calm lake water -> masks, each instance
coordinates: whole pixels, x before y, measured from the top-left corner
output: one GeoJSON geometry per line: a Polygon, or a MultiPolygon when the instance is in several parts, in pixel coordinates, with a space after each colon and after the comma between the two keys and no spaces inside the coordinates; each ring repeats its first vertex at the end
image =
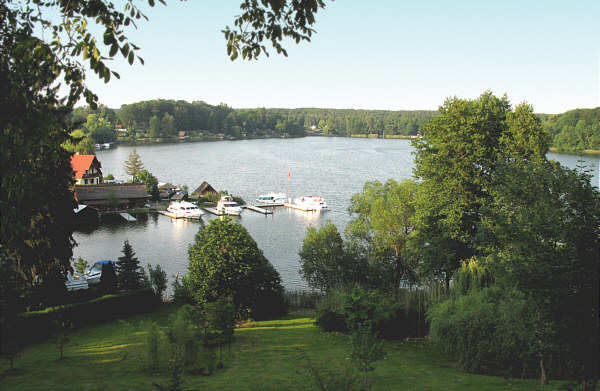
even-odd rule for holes
{"type": "MultiPolygon", "coordinates": [[[[412,149],[408,140],[361,139],[309,137],[297,139],[275,139],[168,144],[136,147],[146,168],[161,181],[186,186],[192,191],[204,181],[209,182],[214,188],[242,196],[249,204],[261,194],[272,191],[284,192],[293,197],[304,195],[322,195],[331,209],[320,213],[290,210],[279,206],[273,215],[263,215],[247,210],[237,219],[250,233],[266,256],[281,274],[284,286],[288,289],[307,289],[298,273],[299,259],[298,253],[308,225],[318,227],[331,220],[342,232],[349,219],[347,210],[351,196],[361,191],[365,181],[411,178],[413,164],[412,149]]],[[[176,220],[160,215],[151,215],[134,223],[120,222],[104,223],[90,232],[75,232],[74,236],[79,245],[74,250],[75,259],[80,256],[92,262],[102,259],[116,259],[120,256],[124,240],[129,240],[142,264],[161,264],[170,278],[177,273],[185,273],[187,269],[187,252],[200,226],[200,222],[176,220]]],[[[127,179],[123,164],[133,147],[121,146],[115,149],[97,152],[104,175],[111,173],[118,179],[127,179]]],[[[594,173],[593,184],[598,188],[599,157],[549,154],[549,157],[568,167],[576,168],[579,160],[594,173]]],[[[202,218],[206,221],[216,217],[207,214],[202,218]]]]}

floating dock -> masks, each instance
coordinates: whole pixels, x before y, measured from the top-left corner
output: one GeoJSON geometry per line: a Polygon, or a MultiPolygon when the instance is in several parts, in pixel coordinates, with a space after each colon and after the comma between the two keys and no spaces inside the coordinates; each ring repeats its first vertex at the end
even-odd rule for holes
{"type": "Polygon", "coordinates": [[[124,213],[119,213],[121,217],[123,217],[126,221],[130,222],[134,222],[138,220],[137,219],[128,213],[126,213],[122,212],[124,213]]]}
{"type": "Polygon", "coordinates": [[[255,206],[263,208],[268,207],[284,206],[284,203],[270,203],[266,204],[262,203],[259,203],[255,205],[255,206]]]}
{"type": "Polygon", "coordinates": [[[220,212],[213,208],[204,207],[203,209],[208,212],[215,215],[220,216],[222,216],[226,214],[224,213],[220,212]]]}
{"type": "Polygon", "coordinates": [[[202,218],[200,217],[179,217],[173,213],[166,211],[158,211],[158,213],[174,219],[179,219],[179,218],[183,219],[194,220],[199,220],[202,218]]]}
{"type": "MultiPolygon", "coordinates": [[[[249,209],[259,213],[265,214],[265,215],[269,214],[273,214],[273,211],[271,210],[264,209],[258,206],[250,205],[249,205],[242,206],[246,209],[249,209]]],[[[273,204],[272,206],[274,206],[273,204]]]]}
{"type": "Polygon", "coordinates": [[[318,211],[316,208],[312,207],[307,207],[309,208],[304,207],[291,203],[284,203],[283,206],[289,208],[295,209],[307,212],[310,211],[318,211]]]}

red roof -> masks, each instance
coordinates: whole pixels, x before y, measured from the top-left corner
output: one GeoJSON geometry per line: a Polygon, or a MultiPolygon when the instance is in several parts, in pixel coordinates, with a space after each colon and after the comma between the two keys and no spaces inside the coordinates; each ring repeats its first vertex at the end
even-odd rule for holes
{"type": "Polygon", "coordinates": [[[71,164],[72,168],[75,173],[75,178],[79,179],[83,178],[85,171],[89,169],[96,158],[96,155],[82,155],[76,154],[71,157],[71,164]]]}

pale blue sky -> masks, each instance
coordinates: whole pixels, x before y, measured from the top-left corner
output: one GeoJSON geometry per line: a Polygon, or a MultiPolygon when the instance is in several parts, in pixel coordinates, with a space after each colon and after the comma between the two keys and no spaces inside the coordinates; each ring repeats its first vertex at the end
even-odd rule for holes
{"type": "Polygon", "coordinates": [[[537,112],[556,113],[575,108],[600,106],[600,0],[554,1],[506,0],[502,1],[396,0],[361,1],[347,0],[327,1],[327,9],[319,11],[312,43],[287,44],[289,57],[275,55],[254,62],[229,60],[221,29],[232,22],[239,9],[239,0],[190,1],[172,1],[147,11],[150,21],[141,23],[139,29],[128,34],[132,41],[142,48],[140,53],[147,65],[129,66],[119,59],[113,67],[121,73],[121,80],[114,79],[105,85],[90,74],[89,83],[108,107],[150,99],[203,100],[211,104],[225,103],[236,108],[251,107],[309,107],[387,109],[393,110],[436,109],[449,96],[473,98],[488,88],[498,95],[507,93],[513,104],[528,100],[537,112]]]}

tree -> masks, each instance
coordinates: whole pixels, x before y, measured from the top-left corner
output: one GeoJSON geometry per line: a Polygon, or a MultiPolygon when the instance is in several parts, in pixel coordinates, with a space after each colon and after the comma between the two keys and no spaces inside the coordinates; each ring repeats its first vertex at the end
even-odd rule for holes
{"type": "Polygon", "coordinates": [[[146,184],[147,191],[151,194],[151,200],[155,201],[160,199],[158,187],[158,182],[157,178],[148,171],[144,169],[139,172],[136,178],[141,182],[146,184]]]}
{"type": "Polygon", "coordinates": [[[136,257],[132,247],[127,240],[124,243],[122,251],[123,256],[119,257],[116,263],[116,268],[118,284],[119,289],[127,291],[141,288],[143,279],[143,275],[139,261],[136,257]]]}
{"type": "Polygon", "coordinates": [[[174,118],[171,114],[167,113],[165,113],[161,121],[161,134],[165,137],[175,136],[175,127],[174,118]]]}
{"type": "Polygon", "coordinates": [[[100,291],[104,294],[109,294],[117,292],[118,286],[118,281],[116,273],[115,268],[112,262],[110,262],[102,265],[101,271],[101,275],[99,285],[100,291]]]}
{"type": "Polygon", "coordinates": [[[548,379],[546,370],[552,357],[567,354],[569,362],[577,367],[574,371],[581,380],[595,384],[598,374],[598,304],[600,257],[600,194],[591,186],[589,175],[563,168],[556,163],[525,162],[507,162],[497,167],[495,176],[498,183],[491,189],[494,201],[484,219],[482,228],[489,265],[503,285],[514,286],[533,302],[532,325],[535,335],[529,343],[531,350],[539,356],[542,384],[548,379]]]}
{"type": "Polygon", "coordinates": [[[70,137],[66,130],[71,109],[66,109],[56,96],[57,69],[60,65],[50,46],[32,37],[33,32],[30,26],[13,23],[17,12],[9,8],[5,1],[0,6],[0,113],[0,162],[2,182],[0,197],[0,238],[0,250],[2,262],[11,263],[19,281],[19,288],[12,292],[20,298],[22,306],[26,303],[33,308],[39,307],[50,299],[48,295],[34,293],[51,286],[60,286],[71,269],[72,248],[74,244],[72,236],[75,204],[71,190],[72,182],[71,154],[61,147],[70,137]]]}
{"type": "Polygon", "coordinates": [[[273,295],[277,298],[282,298],[283,289],[280,282],[280,276],[265,257],[245,228],[229,219],[215,219],[197,233],[195,244],[189,248],[189,264],[186,279],[197,303],[201,304],[214,301],[220,298],[230,298],[235,306],[238,316],[254,316],[257,312],[262,311],[260,301],[269,295],[273,295]]]}
{"type": "Polygon", "coordinates": [[[147,266],[148,272],[149,282],[153,289],[157,297],[162,300],[164,292],[166,291],[167,285],[167,276],[165,271],[158,264],[153,268],[149,263],[147,266]]]}
{"type": "Polygon", "coordinates": [[[82,257],[78,257],[78,260],[74,262],[73,266],[74,266],[76,271],[81,274],[85,273],[86,267],[87,269],[88,264],[87,260],[83,259],[82,257]]]}
{"type": "Polygon", "coordinates": [[[397,291],[403,282],[413,282],[415,278],[415,267],[407,251],[407,241],[413,229],[412,220],[414,213],[414,200],[418,185],[413,180],[404,180],[399,183],[390,178],[385,184],[378,182],[367,182],[364,186],[362,192],[352,197],[349,212],[354,217],[347,226],[346,233],[352,240],[365,247],[377,264],[379,275],[384,277],[385,285],[397,291]]]}
{"type": "Polygon", "coordinates": [[[424,137],[413,141],[415,149],[415,176],[421,180],[415,205],[415,225],[422,244],[428,244],[430,251],[425,251],[422,261],[428,270],[444,270],[447,285],[459,261],[471,258],[476,252],[476,240],[483,209],[490,201],[491,179],[497,165],[508,159],[544,161],[548,148],[548,139],[539,119],[535,116],[531,107],[524,102],[512,111],[507,97],[498,98],[489,91],[474,100],[450,98],[440,108],[440,114],[429,122],[424,129],[424,137]],[[439,255],[446,259],[440,264],[439,255]],[[450,250],[451,256],[443,257],[450,250]]]}
{"type": "Polygon", "coordinates": [[[149,123],[149,136],[153,138],[156,138],[161,137],[162,129],[161,123],[157,116],[155,115],[150,118],[149,123]]]}
{"type": "Polygon", "coordinates": [[[303,278],[312,287],[325,291],[329,291],[344,286],[348,287],[360,281],[360,263],[347,254],[344,248],[344,244],[342,238],[334,224],[329,222],[318,230],[313,227],[308,227],[300,253],[300,272],[303,278]]]}
{"type": "Polygon", "coordinates": [[[364,375],[364,384],[368,385],[368,372],[374,370],[373,363],[383,358],[385,354],[383,350],[383,342],[378,340],[369,326],[364,325],[360,325],[356,331],[351,335],[352,347],[352,351],[351,356],[352,360],[356,362],[364,375]]]}
{"type": "Polygon", "coordinates": [[[125,170],[128,175],[132,176],[132,181],[138,180],[138,174],[142,171],[144,167],[140,157],[135,147],[129,154],[127,161],[126,159],[124,166],[125,170]]]}

